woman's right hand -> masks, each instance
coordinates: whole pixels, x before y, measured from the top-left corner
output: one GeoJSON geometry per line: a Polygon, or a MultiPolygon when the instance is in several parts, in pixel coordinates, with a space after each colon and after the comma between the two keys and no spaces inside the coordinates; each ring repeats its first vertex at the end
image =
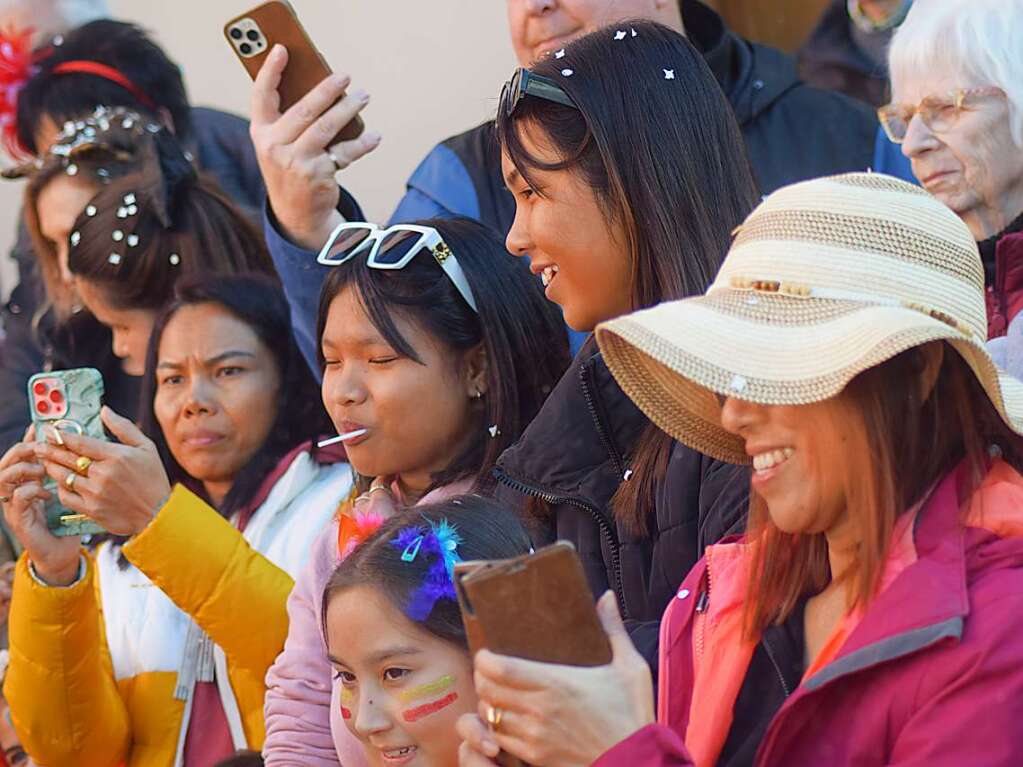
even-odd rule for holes
{"type": "Polygon", "coordinates": [[[0,460],[0,496],[6,499],[2,504],[4,517],[9,527],[26,551],[39,577],[50,585],[63,586],[73,583],[78,575],[80,563],[80,538],[76,536],[61,538],[52,534],[47,525],[44,504],[52,495],[42,487],[45,470],[36,457],[34,443],[29,441],[32,427],[25,435],[26,441],[16,444],[0,460]]]}
{"type": "Polygon", "coordinates": [[[346,167],[377,147],[380,142],[380,134],[367,131],[357,138],[330,148],[330,143],[340,130],[362,111],[369,102],[368,92],[356,90],[349,92],[341,98],[350,84],[350,77],[336,74],[328,77],[282,115],[278,90],[288,59],[288,51],[282,46],[276,44],[256,77],[252,94],[250,133],[267,190],[270,205],[283,234],[295,244],[308,250],[318,251],[343,219],[337,208],[341,194],[334,176],[338,169],[346,167]]]}

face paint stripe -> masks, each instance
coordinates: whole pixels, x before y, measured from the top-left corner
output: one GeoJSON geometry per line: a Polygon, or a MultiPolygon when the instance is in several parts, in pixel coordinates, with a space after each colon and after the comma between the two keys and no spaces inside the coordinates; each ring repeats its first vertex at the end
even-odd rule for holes
{"type": "Polygon", "coordinates": [[[453,677],[448,674],[436,680],[401,692],[398,698],[404,703],[408,703],[414,700],[435,696],[445,691],[454,685],[455,681],[453,677]]]}
{"type": "Polygon", "coordinates": [[[352,704],[354,696],[351,690],[342,687],[340,694],[340,711],[341,715],[344,720],[350,720],[352,716],[350,709],[347,707],[352,704]]]}
{"type": "Polygon", "coordinates": [[[411,723],[415,722],[424,717],[430,715],[439,711],[455,702],[458,698],[457,693],[453,692],[438,700],[403,712],[402,715],[404,721],[411,723]]]}

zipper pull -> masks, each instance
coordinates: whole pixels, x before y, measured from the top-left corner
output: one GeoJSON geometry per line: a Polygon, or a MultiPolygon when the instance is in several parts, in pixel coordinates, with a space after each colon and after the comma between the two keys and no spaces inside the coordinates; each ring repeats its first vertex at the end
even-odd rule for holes
{"type": "Polygon", "coordinates": [[[709,590],[705,590],[700,593],[697,604],[695,609],[697,613],[702,613],[706,611],[709,601],[709,590]]]}

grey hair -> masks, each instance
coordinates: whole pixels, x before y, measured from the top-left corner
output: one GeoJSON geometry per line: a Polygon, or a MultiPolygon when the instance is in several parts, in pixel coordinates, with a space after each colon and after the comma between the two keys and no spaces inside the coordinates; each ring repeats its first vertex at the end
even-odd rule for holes
{"type": "Polygon", "coordinates": [[[893,86],[943,63],[972,82],[963,85],[997,86],[1007,94],[1011,133],[1017,146],[1023,149],[1023,54],[1019,46],[1019,33],[1023,26],[1023,0],[916,0],[905,21],[894,35],[889,52],[889,64],[893,86]]]}

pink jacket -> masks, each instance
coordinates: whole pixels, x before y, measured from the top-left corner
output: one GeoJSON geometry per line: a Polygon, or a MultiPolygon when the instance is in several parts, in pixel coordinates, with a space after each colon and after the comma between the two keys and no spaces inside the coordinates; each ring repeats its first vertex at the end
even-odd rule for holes
{"type": "MultiPolygon", "coordinates": [[[[960,472],[945,477],[891,552],[879,595],[849,628],[832,659],[813,665],[770,723],[754,761],[756,767],[799,765],[921,767],[1011,767],[1023,763],[1023,591],[1023,477],[999,460],[970,500],[966,525],[962,525],[960,472]]],[[[688,576],[662,620],[658,721],[613,747],[595,762],[596,767],[713,767],[728,732],[735,697],[748,667],[751,649],[738,633],[745,579],[740,542],[714,545],[688,576]]]]}
{"type": "MultiPolygon", "coordinates": [[[[314,544],[308,564],[298,578],[287,603],[289,629],[284,649],[268,672],[266,678],[267,692],[265,703],[266,735],[263,751],[265,764],[270,767],[366,767],[367,761],[360,743],[349,731],[340,716],[339,685],[335,685],[322,630],[322,596],[327,581],[341,560],[338,548],[339,525],[336,519],[322,531],[314,544]]],[[[421,504],[435,502],[470,490],[471,482],[462,481],[431,492],[421,500],[421,504]]],[[[383,494],[375,494],[374,498],[385,498],[383,494]]]]}

